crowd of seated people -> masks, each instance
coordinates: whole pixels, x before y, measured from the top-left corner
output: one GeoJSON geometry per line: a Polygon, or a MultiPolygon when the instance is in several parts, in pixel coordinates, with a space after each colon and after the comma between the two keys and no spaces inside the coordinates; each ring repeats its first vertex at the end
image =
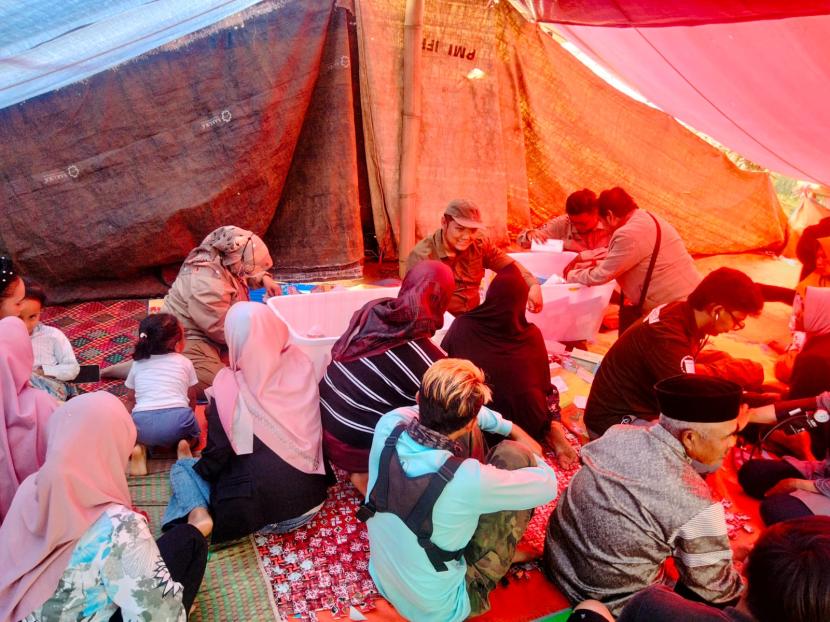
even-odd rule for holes
{"type": "Polygon", "coordinates": [[[830,407],[830,297],[818,282],[800,291],[796,322],[807,338],[793,362],[790,391],[769,406],[747,409],[746,392],[764,381],[760,365],[705,348],[708,337],[740,329],[764,307],[760,287],[740,271],[722,267],[701,280],[675,229],[666,221],[640,209],[625,191],[616,187],[598,196],[585,189],[569,197],[568,219],[527,233],[526,240],[540,240],[562,232],[591,251],[568,268],[569,281],[588,284],[619,280],[634,319],[605,356],[587,399],[586,421],[593,439],[576,452],[562,423],[541,332],[526,314],[542,307],[539,285],[527,271],[487,241],[480,209],[467,200],[450,202],[440,228],[413,250],[397,297],[373,300],[357,311],[335,346],[321,381],[307,356],[290,341],[287,326],[265,305],[248,302],[248,287],[262,285],[275,294],[267,248],[255,234],[229,225],[212,232],[186,259],[160,313],[141,321],[132,361],[115,372],[127,378],[128,405],[104,391],[76,396],[34,376],[71,381],[63,337],[38,322],[45,298],[41,287],[26,283],[8,258],[0,256],[0,386],[4,423],[0,436],[0,620],[185,620],[193,604],[206,568],[208,546],[256,533],[286,533],[309,523],[321,509],[338,470],[345,471],[363,500],[357,518],[365,522],[371,551],[368,570],[379,592],[408,620],[457,621],[482,614],[511,564],[541,556],[544,573],[575,606],[571,620],[817,622],[830,619],[830,463],[827,426],[810,429],[810,455],[747,461],[739,471],[740,484],[760,503],[767,529],[747,556],[741,573],[730,545],[724,511],[705,479],[720,468],[747,423],[770,427],[787,417],[793,403],[809,411],[830,407]],[[126,476],[146,473],[146,448],[174,446],[178,459],[170,470],[171,494],[157,541],[131,499],[126,476]],[[520,542],[535,509],[557,498],[557,473],[544,457],[543,443],[566,469],[581,464],[549,517],[543,552],[524,549],[520,542]],[[193,413],[197,391],[206,398],[206,447],[194,456],[201,429],[193,413]],[[440,346],[432,342],[448,311],[457,316],[440,346]],[[478,289],[486,267],[497,273],[481,303],[478,289]]]}

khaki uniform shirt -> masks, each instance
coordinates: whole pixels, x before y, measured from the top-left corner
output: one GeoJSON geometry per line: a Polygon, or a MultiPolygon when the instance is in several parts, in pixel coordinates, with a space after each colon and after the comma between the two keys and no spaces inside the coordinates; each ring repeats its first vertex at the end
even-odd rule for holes
{"type": "Polygon", "coordinates": [[[224,322],[227,312],[234,303],[248,300],[248,289],[219,263],[218,259],[213,264],[195,266],[183,265],[177,277],[164,300],[161,311],[171,313],[177,317],[182,325],[186,339],[211,342],[222,347],[225,343],[224,322]]]}
{"type": "MultiPolygon", "coordinates": [[[[438,260],[450,267],[454,276],[456,287],[448,308],[449,312],[456,316],[471,310],[480,304],[479,288],[487,268],[495,272],[515,261],[504,252],[491,243],[486,237],[476,239],[467,249],[460,253],[451,253],[447,248],[443,238],[443,229],[438,229],[434,234],[421,240],[411,252],[407,260],[406,268],[407,272],[422,260],[438,260]]],[[[529,287],[539,284],[537,279],[516,261],[517,265],[529,287]]]]}

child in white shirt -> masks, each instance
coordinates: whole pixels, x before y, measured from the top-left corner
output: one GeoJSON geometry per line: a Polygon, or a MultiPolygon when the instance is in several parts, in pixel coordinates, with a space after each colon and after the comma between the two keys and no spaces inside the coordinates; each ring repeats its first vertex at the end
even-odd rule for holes
{"type": "Polygon", "coordinates": [[[78,377],[80,368],[71,344],[63,332],[58,328],[40,323],[42,310],[46,305],[46,295],[41,285],[30,279],[24,278],[26,294],[21,304],[20,318],[24,321],[31,337],[34,360],[31,381],[32,385],[48,392],[58,399],[64,401],[77,393],[75,387],[66,383],[78,377]]]}
{"type": "Polygon", "coordinates": [[[146,446],[170,446],[178,443],[182,448],[198,440],[200,429],[194,415],[196,393],[195,386],[198,382],[192,362],[180,353],[184,346],[184,338],[181,326],[175,316],[167,313],[158,313],[147,317],[139,324],[139,336],[133,356],[134,361],[125,382],[128,389],[128,405],[137,429],[137,444],[130,461],[130,473],[134,475],[146,474],[146,446]]]}

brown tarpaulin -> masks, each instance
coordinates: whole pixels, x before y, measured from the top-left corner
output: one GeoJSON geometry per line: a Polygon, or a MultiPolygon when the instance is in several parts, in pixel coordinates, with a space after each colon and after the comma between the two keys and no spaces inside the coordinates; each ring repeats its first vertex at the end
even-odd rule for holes
{"type": "MultiPolygon", "coordinates": [[[[563,212],[566,194],[584,186],[598,191],[617,184],[626,187],[641,206],[667,217],[678,229],[692,253],[736,252],[782,244],[787,226],[767,175],[738,170],[725,156],[660,111],[638,103],[605,83],[533,24],[526,22],[509,4],[469,1],[441,2],[429,0],[425,6],[422,69],[423,118],[418,169],[420,208],[415,221],[420,238],[437,228],[443,207],[454,197],[466,197],[480,204],[495,238],[504,242],[508,225],[511,232],[563,212]]],[[[398,227],[397,183],[400,137],[400,70],[404,0],[358,2],[357,11],[361,50],[361,93],[370,184],[378,238],[385,252],[394,253],[398,227]]]]}
{"type": "Polygon", "coordinates": [[[206,233],[219,225],[234,224],[265,234],[274,249],[276,268],[296,272],[299,266],[324,267],[329,275],[356,275],[363,253],[357,196],[351,78],[346,13],[328,1],[289,2],[276,0],[258,4],[242,13],[92,78],[0,111],[0,181],[0,245],[12,254],[22,271],[55,286],[117,278],[122,282],[108,285],[109,293],[141,293],[129,287],[154,267],[179,261],[206,233]]]}

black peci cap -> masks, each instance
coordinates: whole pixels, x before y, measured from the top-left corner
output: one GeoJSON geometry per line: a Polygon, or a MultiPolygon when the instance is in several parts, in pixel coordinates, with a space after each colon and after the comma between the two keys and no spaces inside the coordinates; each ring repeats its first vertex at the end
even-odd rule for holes
{"type": "Polygon", "coordinates": [[[659,381],[654,387],[660,408],[660,412],[670,418],[688,422],[715,423],[729,421],[737,418],[742,398],[742,387],[736,383],[719,378],[689,374],[683,374],[659,381]]]}

